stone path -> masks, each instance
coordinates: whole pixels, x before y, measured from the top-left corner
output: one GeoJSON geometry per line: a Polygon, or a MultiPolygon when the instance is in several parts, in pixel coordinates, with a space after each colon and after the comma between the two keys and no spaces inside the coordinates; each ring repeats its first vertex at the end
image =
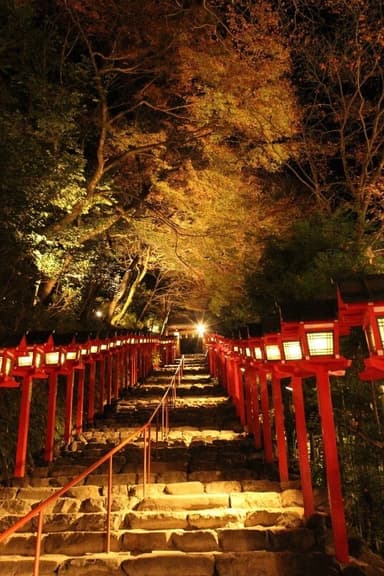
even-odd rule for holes
{"type": "MultiPolygon", "coordinates": [[[[40,575],[77,576],[336,576],[342,570],[326,550],[326,532],[323,528],[327,517],[327,499],[320,493],[316,494],[318,513],[309,523],[304,520],[301,493],[294,484],[281,487],[270,468],[265,466],[262,453],[255,450],[253,440],[241,428],[233,407],[221,388],[207,376],[202,357],[187,358],[187,365],[174,407],[170,410],[170,430],[168,436],[153,446],[150,481],[143,494],[143,440],[132,442],[113,459],[113,497],[111,515],[111,553],[105,554],[106,491],[107,475],[105,466],[91,474],[81,485],[75,486],[54,504],[45,516],[40,575]]],[[[171,372],[165,370],[134,389],[101,419],[50,466],[36,469],[32,476],[14,486],[0,489],[0,532],[5,529],[39,502],[70,480],[145,421],[163,393],[171,372]]],[[[31,576],[35,542],[36,518],[0,546],[0,576],[31,576]]]]}

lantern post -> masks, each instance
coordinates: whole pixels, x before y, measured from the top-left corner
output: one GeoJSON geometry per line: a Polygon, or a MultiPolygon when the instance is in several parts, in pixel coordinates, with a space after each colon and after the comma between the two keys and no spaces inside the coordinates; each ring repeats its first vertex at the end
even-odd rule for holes
{"type": "Polygon", "coordinates": [[[91,339],[88,343],[88,353],[85,357],[85,361],[89,366],[88,398],[87,416],[87,420],[88,424],[94,422],[95,412],[96,388],[96,376],[97,362],[100,358],[100,342],[96,339],[91,339]]]}
{"type": "MultiPolygon", "coordinates": [[[[273,402],[282,401],[282,396],[278,394],[276,389],[280,384],[280,380],[275,377],[273,373],[279,365],[281,361],[281,350],[279,328],[275,317],[270,317],[265,322],[263,328],[263,333],[264,365],[260,372],[261,401],[263,416],[263,425],[264,447],[266,459],[267,462],[273,462],[273,454],[271,430],[271,425],[269,411],[268,381],[271,381],[272,393],[272,398],[273,402]]],[[[275,417],[276,438],[278,443],[278,452],[279,460],[286,458],[286,444],[284,439],[285,437],[285,430],[280,427],[285,421],[278,417],[282,415],[282,405],[277,407],[278,416],[277,421],[275,417]]],[[[286,477],[285,470],[280,470],[283,472],[284,482],[286,477]]],[[[276,415],[276,407],[274,402],[274,411],[276,415]]]]}
{"type": "Polygon", "coordinates": [[[274,368],[272,372],[272,393],[274,409],[276,434],[277,451],[280,483],[285,483],[289,481],[288,456],[287,447],[287,443],[285,427],[284,409],[281,388],[281,378],[287,377],[277,369],[279,368],[274,368]]]}
{"type": "Polygon", "coordinates": [[[13,376],[22,376],[18,434],[16,453],[16,458],[14,474],[14,478],[23,478],[25,474],[27,446],[30,422],[30,410],[31,406],[33,378],[47,378],[47,374],[42,369],[42,365],[43,351],[41,347],[36,345],[32,346],[28,346],[25,336],[24,336],[16,349],[15,362],[13,370],[13,376]]]}
{"type": "Polygon", "coordinates": [[[51,334],[43,348],[43,363],[44,369],[48,377],[48,401],[47,424],[45,444],[44,455],[44,460],[47,462],[52,462],[54,454],[54,440],[56,420],[56,411],[58,384],[58,376],[63,367],[65,360],[65,354],[61,347],[56,347],[52,334],[51,334]]]}
{"type": "Polygon", "coordinates": [[[84,367],[80,353],[80,347],[76,342],[74,338],[72,341],[63,345],[65,357],[63,365],[63,370],[66,376],[65,412],[64,423],[64,444],[67,445],[70,443],[72,437],[73,417],[73,407],[75,383],[75,369],[80,373],[84,371],[84,367]]]}
{"type": "Polygon", "coordinates": [[[99,383],[98,410],[100,414],[103,414],[106,400],[106,360],[108,352],[108,343],[104,340],[100,341],[99,353],[99,357],[100,363],[99,370],[99,383]]]}
{"type": "Polygon", "coordinates": [[[303,391],[303,377],[312,375],[299,366],[304,358],[301,337],[300,326],[298,322],[288,322],[281,320],[281,339],[282,367],[285,377],[291,377],[291,383],[292,399],[295,417],[295,427],[299,457],[298,459],[300,475],[301,487],[303,495],[304,513],[307,518],[313,514],[314,510],[314,502],[311,469],[308,447],[308,437],[306,421],[304,396],[303,391]]]}
{"type": "Polygon", "coordinates": [[[251,358],[249,364],[248,376],[251,382],[250,387],[250,393],[252,409],[252,426],[254,437],[255,447],[258,449],[262,448],[263,443],[260,419],[261,415],[260,398],[260,388],[259,375],[261,368],[261,364],[263,360],[263,348],[261,334],[261,325],[259,331],[259,336],[249,340],[250,356],[251,358]]]}
{"type": "MultiPolygon", "coordinates": [[[[296,346],[296,356],[293,362],[293,375],[303,377],[314,375],[316,379],[319,411],[321,423],[329,500],[334,540],[335,556],[340,562],[347,563],[349,558],[347,535],[340,470],[336,440],[336,436],[329,376],[333,375],[342,376],[350,365],[351,361],[341,356],[339,348],[339,330],[337,304],[335,300],[301,303],[296,305],[282,306],[281,310],[282,322],[282,341],[291,342],[291,347],[296,346]]],[[[290,362],[287,346],[286,363],[290,362]]],[[[293,382],[297,389],[297,379],[293,382]]]]}

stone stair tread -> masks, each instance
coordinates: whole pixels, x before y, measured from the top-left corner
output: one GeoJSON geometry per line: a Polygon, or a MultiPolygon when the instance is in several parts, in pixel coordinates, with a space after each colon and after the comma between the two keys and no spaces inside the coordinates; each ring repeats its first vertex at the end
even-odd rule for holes
{"type": "MultiPolygon", "coordinates": [[[[216,529],[162,529],[149,532],[143,529],[116,531],[111,532],[111,552],[122,552],[139,553],[157,551],[176,550],[184,552],[200,552],[215,551],[219,552],[261,550],[291,550],[304,551],[314,548],[314,536],[312,531],[305,528],[290,530],[280,527],[259,527],[220,527],[216,529]]],[[[41,553],[47,556],[51,554],[82,555],[86,553],[101,553],[106,544],[103,532],[88,530],[86,531],[66,531],[44,534],[41,545],[41,553]]],[[[14,555],[22,547],[25,555],[33,555],[35,550],[35,534],[27,534],[23,535],[15,535],[0,547],[1,555],[14,555]]]]}
{"type": "Polygon", "coordinates": [[[302,508],[269,509],[251,510],[220,507],[216,508],[188,510],[146,510],[142,511],[132,510],[126,513],[124,522],[127,528],[152,530],[177,528],[190,529],[216,529],[234,525],[249,528],[257,526],[272,526],[276,524],[283,527],[302,526],[303,522],[303,512],[302,508]]]}
{"type": "MultiPolygon", "coordinates": [[[[136,576],[158,576],[162,574],[169,576],[179,576],[183,574],[190,576],[227,576],[235,574],[239,576],[246,576],[250,574],[266,576],[327,576],[336,573],[337,565],[332,556],[317,552],[302,554],[292,553],[288,551],[269,551],[260,550],[234,553],[207,552],[193,553],[187,553],[175,551],[162,551],[132,555],[125,553],[113,553],[108,555],[104,553],[93,554],[91,561],[89,555],[84,555],[72,557],[57,554],[51,557],[41,556],[41,576],[52,576],[56,574],[70,576],[112,576],[110,574],[136,576]],[[60,570],[55,572],[60,565],[60,570]]],[[[9,576],[30,576],[32,572],[33,560],[21,556],[0,558],[0,573],[9,576]]]]}

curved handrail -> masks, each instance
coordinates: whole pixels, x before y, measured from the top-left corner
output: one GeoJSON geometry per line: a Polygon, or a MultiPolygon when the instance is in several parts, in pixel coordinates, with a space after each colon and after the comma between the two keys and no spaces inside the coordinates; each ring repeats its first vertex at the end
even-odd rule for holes
{"type": "Polygon", "coordinates": [[[151,425],[154,419],[159,412],[167,403],[169,394],[172,393],[172,400],[174,403],[176,396],[176,387],[180,384],[183,373],[184,357],[182,356],[178,365],[161,399],[146,423],[130,434],[126,438],[66,484],[41,502],[24,516],[0,534],[0,543],[5,540],[34,517],[38,516],[38,523],[36,537],[35,561],[34,566],[33,576],[39,576],[39,564],[41,543],[41,539],[43,531],[43,515],[46,509],[74,486],[83,480],[94,471],[107,461],[109,462],[108,475],[107,512],[106,531],[107,535],[106,544],[106,553],[110,552],[110,526],[112,483],[112,457],[133,440],[139,438],[143,433],[144,437],[144,460],[143,493],[145,497],[145,486],[149,471],[150,451],[151,436],[150,431],[151,425]]]}

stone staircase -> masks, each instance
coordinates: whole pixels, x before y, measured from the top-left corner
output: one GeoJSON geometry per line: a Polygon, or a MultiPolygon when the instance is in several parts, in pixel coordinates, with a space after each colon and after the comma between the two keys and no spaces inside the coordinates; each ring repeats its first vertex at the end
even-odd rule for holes
{"type": "MultiPolygon", "coordinates": [[[[130,443],[113,458],[113,495],[111,519],[112,534],[110,554],[105,553],[107,471],[104,465],[56,501],[44,515],[44,533],[41,549],[40,574],[66,576],[299,576],[323,576],[341,574],[341,569],[325,549],[326,499],[317,493],[318,513],[309,521],[304,521],[301,493],[295,484],[281,486],[272,470],[264,464],[262,453],[255,450],[252,438],[242,430],[232,405],[221,388],[207,376],[203,357],[193,356],[186,359],[186,367],[175,404],[171,409],[169,434],[152,446],[150,481],[143,494],[143,439],[130,443]]],[[[84,469],[146,421],[162,394],[172,372],[164,369],[131,391],[51,465],[35,469],[28,478],[0,489],[0,531],[4,530],[84,469]]],[[[0,576],[32,576],[37,519],[35,518],[0,546],[0,576]]]]}

